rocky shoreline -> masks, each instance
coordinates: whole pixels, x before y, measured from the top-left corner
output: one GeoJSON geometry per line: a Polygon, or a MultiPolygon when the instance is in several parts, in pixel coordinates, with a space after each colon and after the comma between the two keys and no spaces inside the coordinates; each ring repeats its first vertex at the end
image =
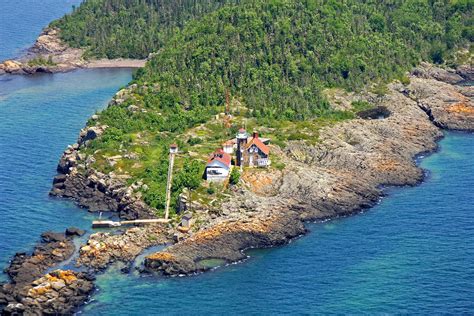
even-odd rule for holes
{"type": "Polygon", "coordinates": [[[69,228],[63,233],[46,232],[41,235],[42,239],[35,248],[32,254],[16,253],[9,266],[5,271],[11,279],[9,283],[1,284],[0,291],[0,310],[2,315],[36,315],[45,314],[49,315],[66,314],[72,314],[75,309],[85,301],[94,289],[94,276],[87,273],[64,270],[56,270],[46,273],[50,269],[70,258],[73,254],[75,249],[73,238],[85,234],[82,230],[75,228],[69,228]]]}
{"type": "Polygon", "coordinates": [[[423,180],[423,171],[414,163],[414,158],[421,153],[433,152],[437,147],[437,142],[442,136],[441,128],[468,131],[474,131],[474,104],[472,100],[472,86],[460,87],[452,85],[473,79],[472,70],[464,68],[463,76],[424,64],[414,72],[408,85],[391,84],[389,93],[381,99],[373,95],[370,101],[388,110],[390,115],[381,119],[355,120],[327,128],[321,134],[321,144],[309,147],[298,141],[292,142],[284,151],[287,168],[277,181],[280,185],[276,192],[270,196],[256,196],[249,189],[222,206],[235,216],[224,219],[207,229],[202,229],[191,237],[146,258],[145,264],[148,269],[169,275],[190,274],[210,269],[202,261],[208,259],[220,259],[228,263],[243,259],[245,249],[277,246],[304,233],[304,221],[319,221],[354,214],[374,205],[383,194],[382,186],[416,185],[423,180]]]}
{"type": "Polygon", "coordinates": [[[106,59],[94,60],[87,60],[83,58],[84,49],[71,48],[62,41],[59,36],[59,30],[52,28],[45,28],[37,39],[34,45],[21,57],[16,60],[7,60],[0,63],[0,75],[5,74],[9,74],[28,75],[40,73],[52,73],[65,72],[83,68],[139,68],[145,66],[146,60],[122,59],[118,59],[110,60],[106,59]]]}
{"type": "MultiPolygon", "coordinates": [[[[205,260],[216,259],[229,263],[246,259],[245,249],[271,247],[285,244],[306,232],[304,225],[305,221],[319,221],[354,214],[375,205],[383,194],[382,185],[415,185],[423,180],[423,172],[413,160],[418,154],[436,151],[438,140],[443,136],[442,129],[474,131],[474,118],[473,87],[456,85],[474,79],[472,67],[462,67],[456,71],[448,71],[423,64],[412,73],[409,84],[394,83],[389,86],[389,91],[384,97],[368,92],[361,97],[378,107],[373,112],[360,115],[361,118],[344,122],[321,130],[319,143],[309,146],[302,141],[290,141],[285,149],[273,146],[272,151],[280,156],[286,167],[282,172],[261,172],[232,193],[232,197],[222,205],[222,211],[217,215],[204,210],[198,214],[202,223],[194,231],[177,239],[176,222],[167,226],[153,225],[109,233],[99,232],[91,235],[87,243],[81,247],[76,264],[89,271],[102,271],[115,262],[130,263],[147,248],[157,245],[172,244],[163,250],[148,256],[145,261],[146,270],[172,276],[192,274],[210,269],[205,260]]],[[[93,170],[93,160],[81,151],[93,139],[100,136],[108,126],[95,126],[82,129],[76,144],[68,147],[61,157],[50,195],[72,199],[92,211],[113,211],[122,219],[155,218],[154,211],[142,201],[136,190],[141,184],[127,185],[126,178],[112,173],[104,174],[93,170]]],[[[3,286],[0,295],[0,309],[6,314],[36,309],[48,313],[69,312],[85,301],[93,289],[93,276],[82,272],[58,271],[44,275],[50,267],[58,266],[59,260],[51,260],[45,265],[40,265],[36,273],[20,283],[14,274],[9,272],[12,282],[3,286]],[[58,279],[63,280],[68,290],[50,290],[58,279]],[[38,287],[47,288],[46,292],[34,290],[38,287]],[[66,283],[69,278],[75,282],[66,283]]],[[[36,248],[33,255],[20,254],[15,257],[9,269],[20,275],[26,273],[31,262],[36,259],[36,248]]],[[[135,87],[131,86],[118,92],[109,106],[120,104],[135,87]]],[[[65,244],[64,257],[70,256],[70,240],[60,241],[65,244]]],[[[348,105],[354,96],[348,96],[348,105]]]]}
{"type": "MultiPolygon", "coordinates": [[[[270,185],[259,192],[254,188],[238,190],[231,199],[222,206],[223,212],[220,216],[203,218],[206,223],[195,234],[157,254],[149,256],[145,262],[147,269],[157,270],[169,275],[188,274],[208,269],[199,262],[206,259],[221,259],[227,262],[238,261],[245,257],[242,253],[245,249],[257,247],[268,247],[281,244],[304,233],[303,222],[310,220],[322,220],[353,214],[374,205],[383,193],[380,187],[384,185],[414,185],[423,180],[423,173],[412,160],[421,153],[434,151],[437,147],[436,141],[442,136],[441,128],[463,130],[474,130],[474,116],[472,98],[472,86],[463,87],[454,85],[473,78],[472,68],[463,67],[455,71],[448,71],[423,64],[413,72],[408,85],[392,84],[388,94],[382,97],[369,93],[363,97],[385,110],[382,119],[373,119],[372,114],[365,117],[322,130],[319,145],[308,147],[303,142],[293,141],[283,151],[274,146],[273,151],[282,156],[287,167],[282,174],[263,175],[270,179],[270,185]]],[[[148,218],[154,217],[153,213],[134,192],[135,187],[126,186],[119,175],[97,173],[81,152],[81,148],[104,131],[107,126],[94,126],[82,130],[77,143],[67,149],[61,158],[51,194],[74,199],[82,206],[95,210],[117,211],[120,217],[125,219],[148,218]]],[[[109,106],[120,104],[132,93],[134,86],[117,93],[109,106]]],[[[104,267],[100,264],[83,260],[86,265],[104,267]]],[[[163,240],[171,238],[172,228],[166,238],[161,234],[163,240]]]]}

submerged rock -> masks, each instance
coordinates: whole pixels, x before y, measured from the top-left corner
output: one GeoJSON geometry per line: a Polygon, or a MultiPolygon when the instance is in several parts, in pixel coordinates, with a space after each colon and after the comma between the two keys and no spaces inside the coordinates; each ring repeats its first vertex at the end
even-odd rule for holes
{"type": "Polygon", "coordinates": [[[67,228],[65,233],[67,237],[68,236],[83,236],[85,234],[85,230],[80,229],[75,227],[69,227],[71,228],[67,228]]]}

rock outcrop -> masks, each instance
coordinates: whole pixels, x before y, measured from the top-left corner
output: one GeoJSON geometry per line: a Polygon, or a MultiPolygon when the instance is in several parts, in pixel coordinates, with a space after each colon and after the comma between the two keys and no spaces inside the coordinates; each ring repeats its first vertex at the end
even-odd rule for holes
{"type": "Polygon", "coordinates": [[[216,225],[174,246],[171,246],[167,251],[154,254],[146,258],[145,264],[148,269],[155,270],[160,270],[169,275],[189,274],[195,272],[207,270],[208,266],[201,264],[200,259],[221,259],[228,263],[242,260],[247,257],[242,251],[251,248],[263,248],[285,244],[289,240],[305,233],[305,228],[297,213],[287,209],[285,213],[281,212],[251,221],[235,222],[227,222],[216,225]]]}
{"type": "Polygon", "coordinates": [[[60,39],[60,30],[48,27],[43,30],[32,47],[28,50],[26,54],[17,60],[7,60],[0,63],[0,75],[5,74],[25,74],[65,72],[81,68],[139,68],[145,66],[146,60],[122,59],[117,59],[85,60],[83,57],[84,50],[70,47],[60,39]]]}
{"type": "Polygon", "coordinates": [[[418,104],[429,116],[436,125],[442,128],[457,130],[474,130],[474,103],[471,96],[469,96],[469,91],[463,87],[457,88],[449,84],[432,79],[425,79],[414,77],[405,90],[408,96],[415,100],[418,104]]]}
{"type": "Polygon", "coordinates": [[[3,308],[2,315],[72,315],[76,309],[88,299],[94,288],[94,276],[80,272],[75,272],[68,270],[56,270],[33,281],[29,284],[23,287],[20,292],[15,293],[16,299],[21,298],[17,301],[9,301],[3,308]]]}
{"type": "Polygon", "coordinates": [[[10,278],[10,282],[0,286],[0,311],[2,315],[13,315],[26,314],[31,315],[52,314],[70,314],[76,307],[84,302],[93,288],[93,277],[86,274],[69,271],[57,271],[44,275],[47,270],[70,258],[73,254],[75,249],[72,237],[80,235],[84,232],[75,228],[70,228],[64,233],[47,232],[42,234],[42,240],[35,248],[32,254],[17,253],[12,260],[9,267],[5,270],[10,278]]]}
{"type": "Polygon", "coordinates": [[[172,241],[172,237],[162,225],[153,225],[144,227],[136,227],[129,229],[123,233],[113,234],[105,232],[101,232],[91,235],[86,245],[82,246],[80,250],[80,256],[76,264],[97,270],[101,270],[106,268],[112,263],[119,261],[123,263],[129,264],[144,250],[150,247],[167,243],[172,241]]]}
{"type": "Polygon", "coordinates": [[[281,177],[278,192],[270,196],[258,196],[250,191],[244,191],[223,205],[227,215],[217,218],[190,238],[147,257],[145,264],[149,269],[160,271],[167,275],[188,274],[209,269],[199,263],[203,260],[216,258],[230,262],[244,258],[242,251],[249,248],[279,245],[302,233],[302,221],[327,219],[353,214],[374,205],[383,194],[381,187],[388,185],[414,185],[423,180],[423,171],[414,163],[414,158],[421,153],[434,151],[437,147],[436,141],[443,135],[439,127],[463,130],[474,130],[474,121],[472,99],[464,94],[460,88],[439,80],[459,82],[463,79],[441,70],[430,69],[423,77],[412,76],[409,86],[394,84],[390,86],[390,93],[380,99],[373,97],[372,102],[384,108],[385,115],[376,118],[369,115],[366,119],[356,119],[323,129],[320,134],[320,143],[313,147],[302,141],[291,141],[285,150],[284,161],[286,167],[281,177]]]}
{"type": "Polygon", "coordinates": [[[17,60],[7,60],[0,64],[0,73],[19,74],[29,74],[50,72],[62,72],[86,66],[87,62],[82,58],[83,50],[69,47],[60,39],[58,30],[54,28],[46,28],[40,35],[33,46],[27,51],[26,55],[17,60]]]}
{"type": "Polygon", "coordinates": [[[454,69],[443,69],[424,62],[423,62],[413,71],[413,75],[419,78],[427,79],[431,79],[443,82],[450,84],[458,84],[466,79],[462,75],[469,72],[462,70],[466,68],[459,68],[459,72],[454,69]]]}
{"type": "Polygon", "coordinates": [[[154,211],[143,202],[126,183],[124,178],[114,174],[115,173],[104,174],[95,170],[92,166],[95,161],[93,157],[82,154],[79,150],[85,147],[93,140],[103,134],[108,126],[89,126],[81,130],[77,143],[67,148],[64,152],[57,166],[58,175],[53,179],[53,187],[50,194],[54,196],[70,198],[77,202],[79,206],[87,208],[91,211],[108,211],[117,212],[122,219],[155,218],[154,211]]]}

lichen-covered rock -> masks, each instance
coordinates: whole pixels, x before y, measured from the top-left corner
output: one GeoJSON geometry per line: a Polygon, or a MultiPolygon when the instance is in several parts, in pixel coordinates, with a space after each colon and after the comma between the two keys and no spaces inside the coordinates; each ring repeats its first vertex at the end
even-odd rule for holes
{"type": "Polygon", "coordinates": [[[87,300],[94,287],[93,283],[94,277],[88,274],[66,270],[56,270],[39,278],[27,285],[14,298],[13,296],[3,309],[2,315],[16,315],[20,314],[35,315],[62,315],[73,314],[76,308],[87,300]]]}
{"type": "Polygon", "coordinates": [[[17,253],[6,270],[11,282],[0,285],[0,314],[5,315],[16,315],[25,313],[31,315],[54,314],[63,314],[72,313],[75,307],[84,302],[93,287],[92,278],[83,274],[70,271],[58,271],[44,275],[47,270],[70,258],[74,252],[75,247],[71,236],[61,233],[46,232],[42,234],[42,240],[35,248],[32,254],[22,253],[17,253]]]}
{"type": "Polygon", "coordinates": [[[118,261],[129,263],[145,249],[152,246],[164,244],[171,241],[171,237],[163,226],[159,225],[151,225],[151,226],[131,228],[120,234],[113,234],[102,232],[96,233],[91,235],[86,245],[82,246],[80,250],[80,256],[76,263],[79,265],[98,270],[105,269],[110,263],[118,261]]]}

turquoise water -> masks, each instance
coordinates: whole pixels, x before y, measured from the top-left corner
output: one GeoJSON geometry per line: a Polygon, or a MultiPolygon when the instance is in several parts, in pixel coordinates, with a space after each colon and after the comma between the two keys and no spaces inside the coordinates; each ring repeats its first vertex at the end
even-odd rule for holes
{"type": "Polygon", "coordinates": [[[247,262],[222,268],[193,277],[171,279],[151,277],[138,278],[133,274],[124,276],[115,268],[98,278],[99,292],[85,309],[85,315],[120,315],[139,314],[141,310],[149,314],[199,314],[203,315],[242,314],[457,314],[472,314],[474,310],[474,166],[474,134],[448,133],[446,138],[442,140],[440,152],[424,159],[420,165],[430,170],[426,182],[417,187],[390,189],[388,198],[366,213],[325,223],[309,225],[311,233],[285,247],[251,252],[247,262]]]}
{"type": "MultiPolygon", "coordinates": [[[[421,165],[429,171],[427,180],[418,187],[389,189],[389,195],[378,206],[361,215],[319,224],[309,224],[310,234],[284,247],[250,252],[250,259],[242,264],[232,265],[193,277],[183,278],[140,277],[134,272],[126,275],[113,268],[98,277],[98,291],[81,312],[86,315],[191,314],[209,315],[239,314],[472,314],[474,310],[474,190],[474,134],[447,133],[439,152],[422,160],[421,165]]],[[[4,266],[16,251],[29,250],[42,232],[48,229],[62,230],[70,225],[89,227],[91,217],[68,201],[48,198],[48,193],[59,156],[66,146],[74,141],[89,116],[104,106],[115,91],[130,80],[130,70],[93,70],[62,74],[27,77],[0,77],[0,266],[4,266]]],[[[17,55],[20,50],[30,44],[42,27],[80,1],[56,0],[29,1],[3,0],[0,12],[0,59],[17,55]]]]}

